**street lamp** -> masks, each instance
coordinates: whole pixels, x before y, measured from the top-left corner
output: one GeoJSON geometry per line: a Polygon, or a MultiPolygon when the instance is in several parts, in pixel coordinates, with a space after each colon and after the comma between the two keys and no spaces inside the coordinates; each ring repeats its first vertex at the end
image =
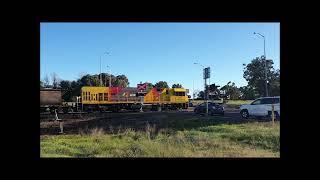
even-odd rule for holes
{"type": "MultiPolygon", "coordinates": [[[[207,101],[208,97],[207,99],[206,88],[207,84],[206,83],[206,78],[204,77],[203,76],[204,80],[204,95],[205,97],[204,98],[206,102],[206,115],[208,115],[208,99],[207,101]]],[[[202,64],[198,63],[194,63],[195,65],[199,65],[203,67],[203,72],[205,68],[202,64]]]]}
{"type": "Polygon", "coordinates": [[[267,62],[266,58],[265,45],[265,36],[262,35],[262,34],[254,32],[254,34],[257,34],[261,36],[262,38],[263,36],[264,42],[264,53],[265,67],[265,86],[266,96],[268,96],[268,91],[267,82],[268,84],[267,79],[267,62]]]}
{"type": "MultiPolygon", "coordinates": [[[[102,74],[101,70],[102,66],[101,58],[102,60],[102,55],[100,55],[100,86],[102,86],[102,75],[101,72],[102,74]]],[[[104,52],[103,55],[108,54],[110,53],[108,52],[104,52]]]]}

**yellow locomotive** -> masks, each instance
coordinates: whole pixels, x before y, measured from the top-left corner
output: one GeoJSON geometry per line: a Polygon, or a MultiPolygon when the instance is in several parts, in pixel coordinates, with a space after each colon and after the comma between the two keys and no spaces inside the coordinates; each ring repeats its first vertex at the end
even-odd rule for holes
{"type": "Polygon", "coordinates": [[[160,107],[165,109],[169,109],[188,108],[188,99],[187,90],[183,88],[166,88],[158,89],[154,87],[147,90],[145,89],[142,90],[138,88],[132,87],[123,88],[119,87],[99,87],[85,86],[81,88],[81,102],[83,111],[98,110],[106,110],[119,111],[120,109],[135,110],[139,109],[143,106],[160,107]]]}

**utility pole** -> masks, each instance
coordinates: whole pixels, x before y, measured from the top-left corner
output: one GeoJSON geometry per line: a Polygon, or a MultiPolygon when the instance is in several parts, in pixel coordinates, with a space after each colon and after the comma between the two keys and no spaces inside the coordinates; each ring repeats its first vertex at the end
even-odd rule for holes
{"type": "Polygon", "coordinates": [[[204,97],[205,95],[204,99],[205,97],[206,107],[206,115],[208,115],[208,97],[207,99],[208,95],[207,97],[208,92],[207,91],[207,79],[205,75],[206,71],[205,73],[206,70],[204,68],[204,82],[205,80],[204,88],[205,86],[204,91],[204,97]]]}
{"type": "Polygon", "coordinates": [[[268,85],[267,74],[267,62],[266,58],[265,45],[265,36],[259,33],[254,32],[254,34],[257,34],[261,36],[262,38],[263,36],[264,42],[264,54],[265,68],[265,87],[266,95],[268,98],[268,88],[267,83],[268,85]]]}

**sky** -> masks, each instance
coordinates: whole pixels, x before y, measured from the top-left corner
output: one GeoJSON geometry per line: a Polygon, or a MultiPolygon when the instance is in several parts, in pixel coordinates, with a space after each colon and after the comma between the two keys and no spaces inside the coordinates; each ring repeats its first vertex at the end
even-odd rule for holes
{"type": "Polygon", "coordinates": [[[124,74],[129,78],[129,87],[136,87],[139,82],[148,82],[155,83],[162,80],[167,82],[170,87],[175,83],[179,83],[189,90],[191,96],[193,90],[203,90],[204,84],[202,66],[193,64],[196,62],[205,66],[211,66],[210,84],[215,83],[221,87],[231,81],[238,87],[248,85],[243,76],[243,64],[249,64],[253,58],[263,56],[263,38],[252,33],[257,32],[266,37],[266,58],[274,60],[274,69],[280,69],[280,23],[40,23],[40,78],[43,79],[46,75],[50,76],[54,71],[61,80],[75,80],[84,74],[95,74],[100,73],[100,56],[102,64],[102,72],[110,72],[114,75],[124,74]]]}

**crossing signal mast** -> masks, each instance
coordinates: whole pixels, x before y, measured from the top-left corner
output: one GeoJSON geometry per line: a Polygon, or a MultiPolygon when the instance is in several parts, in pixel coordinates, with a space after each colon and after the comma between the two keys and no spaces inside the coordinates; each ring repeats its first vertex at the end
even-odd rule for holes
{"type": "Polygon", "coordinates": [[[208,100],[207,85],[207,79],[211,78],[210,77],[210,67],[206,67],[206,68],[202,65],[200,63],[196,63],[196,62],[193,64],[201,65],[203,67],[203,71],[204,87],[204,96],[205,96],[204,98],[206,102],[206,115],[208,115],[208,100]]]}
{"type": "Polygon", "coordinates": [[[210,78],[210,67],[206,67],[208,68],[204,68],[203,79],[204,77],[205,82],[204,86],[205,88],[204,92],[205,96],[206,106],[206,115],[208,115],[208,98],[207,83],[207,79],[210,78]]]}

